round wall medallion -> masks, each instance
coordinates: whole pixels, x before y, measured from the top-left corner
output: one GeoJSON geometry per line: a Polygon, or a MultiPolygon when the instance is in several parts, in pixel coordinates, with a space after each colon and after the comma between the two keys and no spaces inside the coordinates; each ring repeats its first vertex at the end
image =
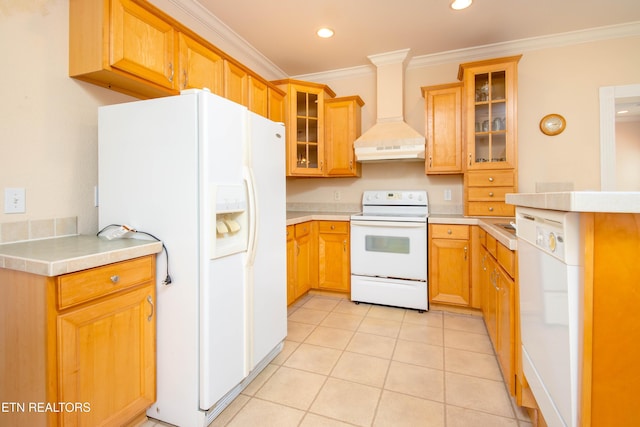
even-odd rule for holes
{"type": "Polygon", "coordinates": [[[566,126],[566,122],[565,118],[561,115],[557,114],[550,114],[543,117],[540,122],[540,130],[545,134],[551,136],[557,135],[564,131],[566,126]]]}

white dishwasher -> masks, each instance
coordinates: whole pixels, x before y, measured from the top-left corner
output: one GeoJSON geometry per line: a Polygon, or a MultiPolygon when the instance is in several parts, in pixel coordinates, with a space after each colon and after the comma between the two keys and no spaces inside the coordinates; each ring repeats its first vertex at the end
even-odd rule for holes
{"type": "Polygon", "coordinates": [[[578,427],[579,389],[579,373],[582,351],[583,299],[581,253],[579,213],[516,207],[516,218],[518,245],[519,289],[523,371],[538,404],[549,427],[564,426],[578,427]]]}

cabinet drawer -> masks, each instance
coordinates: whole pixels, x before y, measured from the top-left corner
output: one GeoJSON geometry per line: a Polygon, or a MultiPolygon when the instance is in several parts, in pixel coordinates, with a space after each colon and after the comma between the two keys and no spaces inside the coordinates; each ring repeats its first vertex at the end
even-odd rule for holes
{"type": "Polygon", "coordinates": [[[504,201],[506,193],[514,193],[514,187],[468,187],[468,201],[504,201]]]}
{"type": "Polygon", "coordinates": [[[497,243],[497,259],[499,264],[501,265],[511,278],[515,278],[515,252],[509,249],[501,243],[497,243]]]}
{"type": "Polygon", "coordinates": [[[468,187],[506,187],[515,185],[515,178],[513,170],[493,170],[491,171],[471,171],[467,172],[467,183],[468,187]]]}
{"type": "Polygon", "coordinates": [[[439,238],[452,239],[469,240],[469,226],[467,225],[434,224],[431,224],[431,238],[439,238]]]}
{"type": "Polygon", "coordinates": [[[515,206],[511,205],[508,205],[503,202],[495,201],[497,202],[468,202],[468,216],[515,216],[515,206]]]}
{"type": "Polygon", "coordinates": [[[349,228],[349,223],[345,221],[319,221],[319,233],[339,233],[343,234],[348,232],[349,228]]]}
{"type": "Polygon", "coordinates": [[[155,256],[146,256],[130,260],[116,263],[64,275],[58,277],[58,304],[60,310],[77,304],[107,295],[135,286],[153,279],[155,271],[155,256]]]}
{"type": "Polygon", "coordinates": [[[306,223],[296,224],[295,227],[295,237],[297,238],[302,237],[308,235],[311,231],[311,222],[304,222],[306,223]]]}

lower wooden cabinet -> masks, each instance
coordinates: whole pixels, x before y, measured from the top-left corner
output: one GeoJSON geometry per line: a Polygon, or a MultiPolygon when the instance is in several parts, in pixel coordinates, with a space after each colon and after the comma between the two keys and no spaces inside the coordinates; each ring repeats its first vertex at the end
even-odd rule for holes
{"type": "Polygon", "coordinates": [[[437,303],[453,304],[463,306],[469,306],[471,301],[470,294],[470,274],[471,256],[470,233],[468,225],[430,224],[429,229],[430,242],[429,253],[429,294],[430,302],[437,303]]]}
{"type": "Polygon", "coordinates": [[[57,410],[2,413],[2,422],[14,426],[46,425],[51,426],[122,426],[145,417],[145,411],[155,400],[155,254],[143,257],[56,277],[46,277],[12,270],[0,269],[2,300],[0,308],[6,318],[0,328],[0,338],[5,350],[0,387],[0,400],[6,401],[56,405],[57,410]]]}
{"type": "Polygon", "coordinates": [[[313,287],[317,287],[317,282],[318,278],[317,271],[317,236],[316,226],[313,221],[309,221],[287,227],[287,232],[294,235],[292,240],[288,240],[288,249],[287,268],[288,276],[287,280],[288,288],[288,292],[287,299],[289,304],[308,292],[313,287]]]}
{"type": "Polygon", "coordinates": [[[484,231],[481,231],[480,237],[481,245],[480,280],[482,291],[482,308],[484,320],[491,340],[494,347],[503,376],[511,395],[516,395],[516,329],[515,252],[510,250],[484,231]]]}
{"type": "Polygon", "coordinates": [[[331,221],[316,220],[287,226],[287,301],[289,305],[311,289],[317,289],[345,293],[350,292],[350,230],[348,221],[331,221]]]}
{"type": "Polygon", "coordinates": [[[318,221],[318,269],[319,275],[318,288],[323,289],[345,292],[350,292],[350,246],[349,223],[342,221],[318,221]]]}

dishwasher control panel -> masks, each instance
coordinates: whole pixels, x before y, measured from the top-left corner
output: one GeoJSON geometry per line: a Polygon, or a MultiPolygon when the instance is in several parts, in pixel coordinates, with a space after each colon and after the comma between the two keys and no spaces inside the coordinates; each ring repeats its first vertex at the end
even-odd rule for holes
{"type": "Polygon", "coordinates": [[[579,214],[575,212],[567,212],[520,207],[516,207],[516,213],[517,237],[533,245],[557,258],[571,265],[577,265],[580,257],[579,214]]]}

